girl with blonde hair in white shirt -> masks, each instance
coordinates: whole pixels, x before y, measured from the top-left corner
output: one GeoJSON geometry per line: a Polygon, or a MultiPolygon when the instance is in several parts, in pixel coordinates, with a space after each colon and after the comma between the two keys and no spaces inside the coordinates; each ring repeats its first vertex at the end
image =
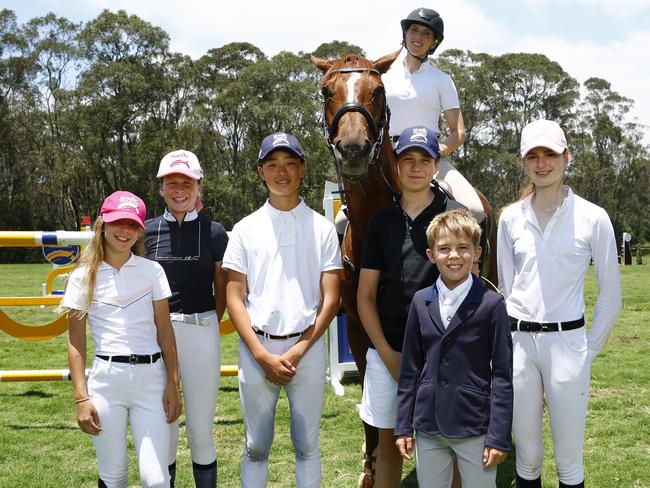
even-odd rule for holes
{"type": "Polygon", "coordinates": [[[513,433],[515,438],[517,482],[518,488],[541,488],[541,473],[544,456],[543,418],[544,400],[549,414],[555,459],[560,488],[584,487],[583,447],[592,360],[604,345],[621,309],[621,291],[614,231],[606,210],[574,194],[570,187],[563,184],[565,170],[570,162],[565,133],[555,121],[537,120],[527,125],[522,132],[520,148],[524,169],[531,182],[518,200],[503,210],[498,227],[498,259],[499,281],[510,318],[513,337],[513,367],[514,401],[513,433]],[[585,328],[584,280],[591,261],[594,263],[599,292],[589,330],[585,328]]]}
{"type": "Polygon", "coordinates": [[[141,253],[146,209],[143,200],[131,193],[117,190],[104,201],[94,227],[94,235],[69,279],[61,306],[67,312],[69,329],[68,358],[75,402],[77,421],[82,432],[92,435],[98,461],[99,487],[126,487],[128,483],[127,418],[130,423],[137,454],[142,486],[165,488],[170,482],[167,465],[171,429],[169,424],[178,418],[181,409],[175,340],[170,320],[167,299],[171,294],[162,266],[133,253],[141,253]],[[86,382],[84,373],[86,364],[86,320],[88,320],[93,338],[95,357],[86,382]]]}

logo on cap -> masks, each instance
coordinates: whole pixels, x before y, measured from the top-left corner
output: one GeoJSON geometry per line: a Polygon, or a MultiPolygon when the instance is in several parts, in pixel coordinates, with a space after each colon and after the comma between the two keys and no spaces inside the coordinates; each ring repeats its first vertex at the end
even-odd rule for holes
{"type": "Polygon", "coordinates": [[[285,133],[277,133],[272,135],[273,137],[273,141],[272,145],[274,146],[283,145],[291,146],[288,139],[288,135],[285,133]]]}
{"type": "Polygon", "coordinates": [[[174,160],[170,165],[170,167],[174,167],[180,165],[185,165],[189,170],[189,163],[187,160],[177,159],[178,160],[174,160]]]}
{"type": "Polygon", "coordinates": [[[116,207],[118,209],[123,209],[127,208],[132,209],[138,212],[138,203],[136,197],[126,196],[120,196],[119,201],[116,207]]]}
{"type": "Polygon", "coordinates": [[[409,140],[412,142],[421,142],[425,144],[428,144],[427,132],[427,129],[423,127],[415,127],[417,128],[413,128],[412,133],[409,140]]]}

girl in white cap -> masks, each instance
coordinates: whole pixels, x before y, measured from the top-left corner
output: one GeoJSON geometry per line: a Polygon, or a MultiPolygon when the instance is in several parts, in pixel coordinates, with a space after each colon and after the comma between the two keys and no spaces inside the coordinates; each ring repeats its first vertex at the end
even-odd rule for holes
{"type": "MultiPolygon", "coordinates": [[[[198,158],[190,151],[180,149],[171,152],[162,158],[157,176],[160,180],[160,193],[167,206],[163,214],[147,221],[145,225],[145,245],[148,257],[163,266],[173,292],[170,301],[171,318],[178,347],[179,367],[185,403],[187,437],[192,457],[195,484],[197,488],[215,488],[217,480],[217,465],[214,438],[214,419],[220,376],[220,346],[219,323],[225,309],[225,273],[220,267],[228,239],[224,227],[198,211],[203,207],[199,198],[203,174],[198,158]]],[[[175,478],[177,445],[179,436],[178,423],[172,425],[172,440],[170,445],[169,470],[173,487],[175,478]]]]}
{"type": "Polygon", "coordinates": [[[523,128],[521,139],[521,157],[530,185],[525,188],[519,200],[504,209],[499,222],[498,235],[498,259],[499,281],[511,321],[513,340],[513,367],[514,401],[513,431],[516,445],[517,486],[521,488],[541,488],[541,472],[544,455],[543,410],[545,400],[550,418],[554,454],[561,488],[584,487],[583,445],[592,360],[604,345],[621,309],[621,292],[614,231],[606,211],[574,194],[570,187],[563,184],[564,174],[570,160],[564,132],[556,122],[539,119],[523,128]],[[590,329],[585,329],[584,277],[593,259],[599,290],[590,329]]]}
{"type": "Polygon", "coordinates": [[[99,487],[126,487],[128,483],[127,417],[130,423],[137,454],[142,487],[169,487],[167,466],[170,426],[180,415],[181,408],[175,342],[170,320],[167,299],[171,294],[163,269],[157,264],[141,257],[143,232],[146,209],[141,199],[129,192],[119,191],[110,195],[104,202],[94,227],[94,235],[69,279],[61,306],[68,311],[69,337],[68,356],[78,423],[82,431],[93,436],[99,468],[99,487]],[[86,318],[89,322],[95,345],[95,357],[86,383],[84,373],[86,362],[86,318]]]}
{"type": "Polygon", "coordinates": [[[390,68],[382,77],[386,92],[386,98],[391,112],[390,127],[390,134],[395,142],[404,130],[412,126],[423,126],[440,135],[439,121],[442,114],[450,130],[447,137],[440,141],[441,158],[435,178],[450,188],[454,198],[468,208],[479,223],[485,218],[481,202],[474,188],[465,178],[449,161],[447,157],[462,145],[465,139],[465,129],[456,87],[451,77],[428,61],[444,38],[444,22],[437,11],[426,8],[419,8],[412,11],[405,19],[401,20],[403,51],[390,68]]]}

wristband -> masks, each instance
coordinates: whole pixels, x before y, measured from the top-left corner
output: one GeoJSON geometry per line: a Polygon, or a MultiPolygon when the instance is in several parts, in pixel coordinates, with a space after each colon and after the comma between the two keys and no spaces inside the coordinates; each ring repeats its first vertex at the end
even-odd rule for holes
{"type": "Polygon", "coordinates": [[[76,400],[75,399],[75,404],[79,404],[84,402],[90,400],[90,398],[89,396],[84,398],[76,400]]]}

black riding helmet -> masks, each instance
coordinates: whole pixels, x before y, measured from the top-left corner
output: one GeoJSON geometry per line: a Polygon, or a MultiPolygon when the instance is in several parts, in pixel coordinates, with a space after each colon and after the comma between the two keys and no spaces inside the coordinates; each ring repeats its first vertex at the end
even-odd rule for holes
{"type": "Polygon", "coordinates": [[[405,19],[401,20],[401,24],[403,33],[403,40],[405,40],[405,34],[411,24],[416,23],[427,27],[433,31],[435,38],[439,41],[428,51],[428,55],[432,55],[440,44],[444,38],[444,24],[442,18],[435,10],[426,8],[419,8],[412,11],[405,19]]]}

